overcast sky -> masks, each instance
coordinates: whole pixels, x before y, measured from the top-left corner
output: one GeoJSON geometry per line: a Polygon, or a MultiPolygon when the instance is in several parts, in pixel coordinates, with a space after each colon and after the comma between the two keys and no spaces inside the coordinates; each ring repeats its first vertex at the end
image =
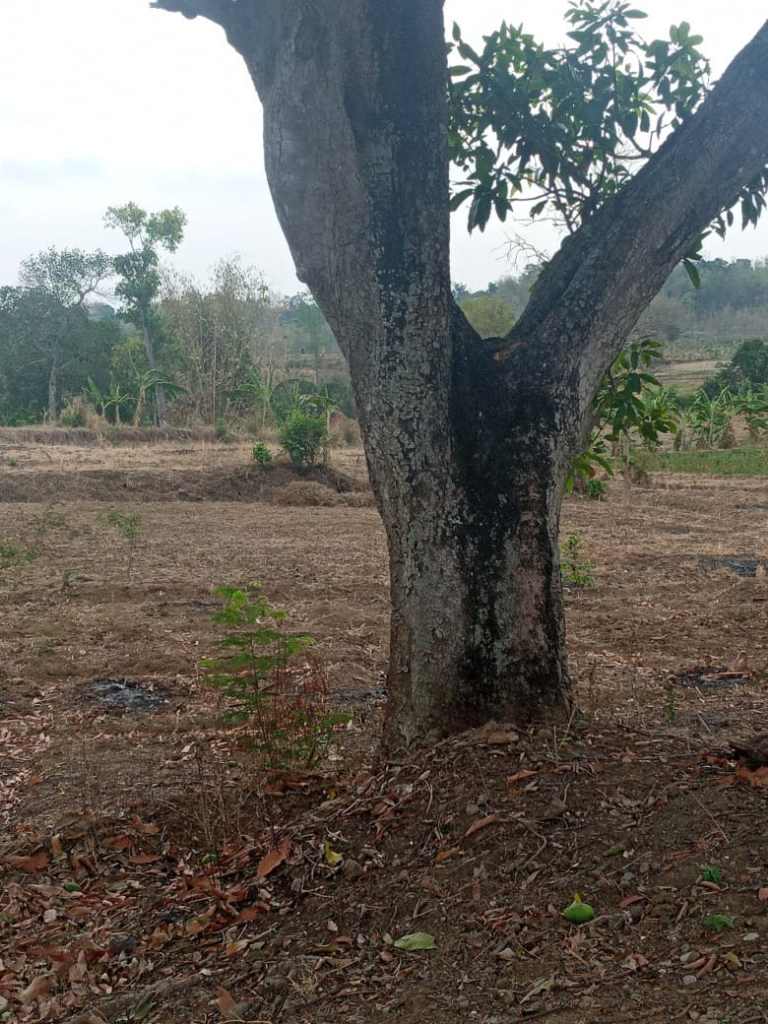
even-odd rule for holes
{"type": "MultiPolygon", "coordinates": [[[[132,200],[151,210],[178,205],[188,214],[186,239],[173,261],[178,268],[202,278],[220,257],[238,253],[261,270],[274,289],[290,294],[299,288],[271,203],[263,171],[260,106],[241,59],[227,45],[220,29],[201,19],[193,21],[149,9],[148,0],[5,0],[0,41],[0,284],[15,284],[19,261],[49,246],[119,251],[119,238],[101,227],[105,208],[132,200]]],[[[766,19],[763,3],[751,0],[637,0],[650,16],[642,25],[645,36],[666,36],[670,24],[686,20],[706,39],[703,45],[717,76],[766,19]]],[[[478,38],[507,18],[551,45],[565,40],[564,1],[446,0],[446,25],[458,20],[468,37],[478,38]]],[[[467,238],[463,211],[454,223],[453,276],[475,289],[513,269],[505,257],[505,228],[499,225],[467,238]]],[[[755,231],[733,232],[724,244],[709,244],[708,256],[760,258],[768,255],[768,220],[755,231]]],[[[557,241],[546,229],[537,229],[533,243],[551,250],[557,241]]]]}

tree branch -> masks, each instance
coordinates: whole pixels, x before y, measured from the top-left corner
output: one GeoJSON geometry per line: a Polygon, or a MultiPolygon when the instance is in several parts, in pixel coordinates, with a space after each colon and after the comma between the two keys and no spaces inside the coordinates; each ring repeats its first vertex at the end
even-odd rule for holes
{"type": "Polygon", "coordinates": [[[676,131],[630,182],[568,238],[538,282],[528,307],[508,339],[516,355],[510,373],[558,382],[574,406],[572,425],[586,417],[593,395],[603,375],[643,311],[690,246],[722,211],[736,203],[740,190],[768,165],[768,22],[734,60],[699,111],[676,131]]]}
{"type": "Polygon", "coordinates": [[[241,0],[151,0],[150,4],[152,8],[172,13],[180,13],[185,17],[191,20],[199,17],[203,17],[216,23],[227,29],[236,21],[242,13],[244,5],[241,0]]]}

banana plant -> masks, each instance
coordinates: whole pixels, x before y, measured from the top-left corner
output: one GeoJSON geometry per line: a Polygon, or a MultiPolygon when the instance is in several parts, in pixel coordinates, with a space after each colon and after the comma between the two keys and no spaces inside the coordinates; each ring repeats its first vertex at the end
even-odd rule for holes
{"type": "Polygon", "coordinates": [[[136,394],[130,397],[136,402],[133,423],[134,427],[139,425],[145,408],[148,404],[153,402],[158,390],[162,391],[166,399],[172,400],[177,395],[187,393],[187,388],[167,379],[163,373],[156,369],[149,369],[139,375],[136,381],[136,394]]]}
{"type": "Polygon", "coordinates": [[[688,425],[695,436],[700,447],[705,448],[716,448],[722,440],[733,418],[739,411],[739,401],[727,387],[715,397],[710,397],[703,388],[697,392],[695,400],[688,411],[687,418],[688,425]]]}
{"type": "Polygon", "coordinates": [[[97,413],[109,419],[109,410],[113,409],[114,421],[116,425],[121,425],[120,409],[124,404],[133,401],[132,396],[126,392],[122,391],[120,384],[111,375],[109,391],[102,391],[91,377],[87,377],[87,386],[84,391],[85,401],[93,407],[97,413]]]}

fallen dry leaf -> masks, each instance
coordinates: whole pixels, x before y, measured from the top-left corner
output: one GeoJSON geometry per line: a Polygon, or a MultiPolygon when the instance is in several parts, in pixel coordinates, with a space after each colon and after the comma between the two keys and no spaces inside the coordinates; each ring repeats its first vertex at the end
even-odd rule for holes
{"type": "Polygon", "coordinates": [[[243,909],[232,922],[233,925],[252,922],[263,913],[269,911],[269,905],[264,902],[258,902],[243,909]]]}
{"type": "Polygon", "coordinates": [[[484,818],[474,822],[467,830],[464,835],[465,839],[484,828],[499,821],[499,815],[496,813],[492,813],[484,818]]]}
{"type": "Polygon", "coordinates": [[[102,840],[102,845],[117,851],[122,851],[135,845],[135,840],[126,835],[117,835],[119,836],[107,837],[102,840]]]}
{"type": "Polygon", "coordinates": [[[155,835],[159,834],[159,825],[152,823],[146,823],[138,819],[134,819],[132,825],[139,833],[146,835],[155,835]]]}
{"type": "Polygon", "coordinates": [[[454,847],[450,849],[441,851],[435,856],[435,864],[438,865],[456,856],[460,855],[462,851],[460,847],[454,847]]]}
{"type": "Polygon", "coordinates": [[[6,862],[10,868],[24,871],[29,873],[41,871],[48,867],[50,863],[50,855],[45,851],[40,851],[33,855],[25,857],[19,856],[12,856],[7,858],[6,862]]]}
{"type": "Polygon", "coordinates": [[[226,948],[225,953],[226,957],[231,957],[235,956],[250,946],[250,940],[246,939],[242,939],[229,943],[226,948]]]}
{"type": "Polygon", "coordinates": [[[539,979],[533,986],[520,1000],[521,1005],[534,997],[552,989],[555,983],[555,975],[553,974],[545,978],[539,979]]]}
{"type": "Polygon", "coordinates": [[[228,1015],[237,1012],[238,1003],[225,988],[219,987],[216,991],[217,1004],[222,1015],[228,1015]]]}
{"type": "Polygon", "coordinates": [[[519,735],[513,731],[505,730],[493,731],[485,737],[484,742],[490,745],[505,745],[515,743],[519,740],[519,735]]]}
{"type": "Polygon", "coordinates": [[[736,770],[737,776],[747,781],[752,786],[764,788],[768,788],[768,765],[763,765],[754,770],[750,770],[745,764],[740,764],[736,770]]]}
{"type": "Polygon", "coordinates": [[[646,902],[648,897],[638,894],[637,894],[624,898],[618,905],[620,909],[625,909],[634,904],[640,902],[646,902]]]}
{"type": "Polygon", "coordinates": [[[259,863],[257,870],[257,876],[261,878],[265,878],[273,871],[285,861],[290,851],[291,845],[290,839],[286,839],[278,849],[271,851],[264,856],[259,863]]]}
{"type": "Polygon", "coordinates": [[[29,986],[20,993],[19,998],[22,1004],[26,1005],[38,999],[47,993],[52,981],[50,976],[46,975],[37,977],[31,982],[29,986]]]}

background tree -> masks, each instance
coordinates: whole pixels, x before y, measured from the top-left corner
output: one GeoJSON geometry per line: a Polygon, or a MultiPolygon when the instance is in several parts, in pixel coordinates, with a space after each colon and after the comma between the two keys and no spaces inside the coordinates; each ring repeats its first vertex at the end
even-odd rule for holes
{"type": "Polygon", "coordinates": [[[320,387],[320,369],[322,361],[328,350],[336,344],[331,330],[322,312],[309,293],[299,293],[288,300],[287,309],[283,317],[283,323],[292,330],[294,347],[302,351],[308,351],[312,358],[315,386],[320,387]]]}
{"type": "Polygon", "coordinates": [[[20,297],[18,324],[24,328],[20,337],[25,341],[27,362],[32,351],[46,362],[48,377],[48,418],[54,423],[58,413],[59,379],[64,365],[76,358],[81,350],[76,343],[88,319],[84,304],[111,272],[111,260],[104,252],[87,253],[78,249],[58,250],[52,247],[22,262],[19,274],[20,286],[28,294],[20,297]]]}
{"type": "MultiPolygon", "coordinates": [[[[386,530],[390,557],[392,612],[386,739],[391,749],[496,717],[559,716],[571,711],[558,557],[559,509],[569,468],[591,426],[592,396],[642,311],[702,233],[763,174],[768,156],[768,24],[744,50],[694,116],[682,109],[686,91],[700,95],[684,61],[659,57],[658,96],[671,89],[673,116],[682,124],[633,177],[617,176],[612,196],[599,203],[586,183],[580,223],[538,280],[525,312],[505,340],[483,342],[452,299],[449,261],[448,113],[442,0],[340,0],[320,8],[311,0],[234,4],[216,0],[155,0],[153,7],[216,20],[244,59],[264,105],[266,169],[276,208],[302,280],[307,283],[349,361],[372,483],[386,530]]],[[[551,152],[546,133],[534,138],[547,182],[569,153],[570,129],[551,152]]],[[[623,93],[601,90],[601,108],[611,120],[623,93]]],[[[506,83],[509,97],[530,96],[514,72],[506,83]]],[[[486,138],[471,119],[462,148],[486,138]]],[[[590,66],[590,48],[579,45],[581,65],[590,66]]]]}
{"type": "Polygon", "coordinates": [[[471,295],[463,299],[459,304],[461,309],[471,325],[482,338],[502,337],[507,334],[514,324],[514,317],[508,303],[498,294],[490,295],[471,295]]]}
{"type": "MultiPolygon", "coordinates": [[[[105,226],[121,231],[129,243],[130,251],[112,258],[114,271],[120,279],[116,287],[116,293],[123,301],[123,316],[141,330],[149,371],[158,372],[155,350],[156,322],[156,302],[161,286],[159,267],[159,249],[174,253],[183,239],[186,215],[177,207],[150,214],[132,202],[122,206],[108,208],[105,218],[105,226]]],[[[158,383],[154,389],[155,420],[159,426],[166,422],[166,399],[164,387],[158,383]]]]}
{"type": "Polygon", "coordinates": [[[37,422],[47,417],[50,421],[52,398],[58,411],[62,401],[80,394],[86,386],[90,375],[103,387],[108,385],[112,355],[120,337],[120,326],[113,320],[96,319],[84,306],[64,310],[48,293],[36,289],[0,288],[0,423],[11,425],[37,422]],[[51,356],[57,357],[54,378],[55,398],[52,392],[51,356]]]}
{"type": "Polygon", "coordinates": [[[159,311],[174,350],[168,355],[174,374],[185,387],[187,394],[179,409],[181,414],[192,415],[202,422],[213,424],[217,418],[225,415],[239,385],[255,376],[267,382],[274,376],[276,359],[275,330],[276,314],[272,307],[272,298],[261,274],[236,258],[220,260],[214,269],[211,283],[202,285],[182,275],[166,275],[159,311]]]}

